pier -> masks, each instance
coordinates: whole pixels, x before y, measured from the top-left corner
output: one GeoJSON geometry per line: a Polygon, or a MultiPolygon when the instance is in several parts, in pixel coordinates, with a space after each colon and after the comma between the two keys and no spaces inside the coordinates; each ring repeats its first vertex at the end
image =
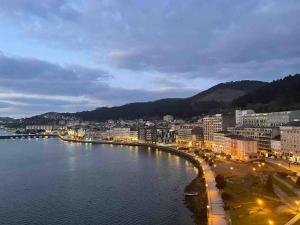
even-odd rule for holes
{"type": "Polygon", "coordinates": [[[0,136],[0,139],[27,139],[44,138],[51,138],[58,137],[57,135],[47,134],[14,134],[10,135],[6,135],[0,136]]]}

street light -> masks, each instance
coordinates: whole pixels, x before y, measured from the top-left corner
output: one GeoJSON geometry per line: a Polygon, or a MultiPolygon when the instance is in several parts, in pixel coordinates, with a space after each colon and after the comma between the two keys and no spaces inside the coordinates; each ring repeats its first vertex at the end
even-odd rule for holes
{"type": "Polygon", "coordinates": [[[263,203],[264,203],[262,199],[257,199],[257,204],[259,205],[260,209],[258,210],[264,210],[262,209],[263,203]]]}
{"type": "Polygon", "coordinates": [[[273,225],[275,223],[273,221],[269,219],[268,222],[269,225],[273,225]]]}
{"type": "Polygon", "coordinates": [[[256,168],[254,167],[252,169],[254,173],[256,170],[256,168]]]}
{"type": "Polygon", "coordinates": [[[231,167],[230,166],[230,170],[233,170],[235,168],[231,167]]]}
{"type": "Polygon", "coordinates": [[[299,203],[300,203],[297,199],[295,202],[295,203],[297,207],[297,211],[299,214],[299,203]]]}

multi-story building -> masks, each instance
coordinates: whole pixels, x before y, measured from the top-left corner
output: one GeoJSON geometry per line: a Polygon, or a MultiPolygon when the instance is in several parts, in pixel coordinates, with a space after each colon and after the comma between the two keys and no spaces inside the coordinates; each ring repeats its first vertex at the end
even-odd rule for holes
{"type": "Polygon", "coordinates": [[[248,109],[246,110],[236,110],[235,113],[235,120],[236,126],[242,126],[243,124],[243,117],[248,114],[252,114],[255,113],[254,110],[248,109]]]}
{"type": "Polygon", "coordinates": [[[175,118],[171,115],[165,115],[164,117],[163,115],[163,120],[168,122],[172,122],[174,119],[175,118]]]}
{"type": "Polygon", "coordinates": [[[252,158],[257,158],[258,149],[257,142],[257,141],[251,139],[238,137],[234,136],[231,136],[231,155],[232,159],[236,160],[247,161],[252,158]]]}
{"type": "Polygon", "coordinates": [[[82,128],[78,129],[68,129],[67,132],[68,137],[70,138],[83,139],[85,137],[86,133],[87,132],[83,129],[82,128]]]}
{"type": "Polygon", "coordinates": [[[204,144],[207,149],[212,149],[213,141],[213,135],[214,133],[219,131],[223,131],[227,129],[227,127],[234,125],[235,121],[233,116],[229,116],[220,114],[214,114],[216,115],[206,116],[203,118],[204,138],[204,144]]]}
{"type": "Polygon", "coordinates": [[[215,132],[213,135],[213,142],[212,151],[218,153],[223,153],[227,155],[231,155],[231,138],[229,137],[231,134],[230,132],[226,131],[218,131],[220,132],[215,132]]]}
{"type": "Polygon", "coordinates": [[[246,127],[278,127],[293,121],[296,120],[300,120],[300,110],[296,111],[285,111],[281,112],[261,113],[257,113],[247,114],[243,116],[243,126],[246,127]]]}
{"type": "Polygon", "coordinates": [[[177,130],[176,139],[176,143],[177,147],[182,148],[190,148],[194,147],[195,148],[199,148],[203,147],[203,128],[201,127],[196,127],[192,128],[184,128],[177,130]]]}
{"type": "Polygon", "coordinates": [[[149,143],[157,143],[158,140],[157,129],[155,126],[148,126],[146,127],[138,127],[138,139],[140,142],[149,143]]]}
{"type": "Polygon", "coordinates": [[[300,121],[296,121],[280,127],[281,142],[282,152],[286,157],[293,161],[300,162],[300,121]]]}
{"type": "Polygon", "coordinates": [[[163,127],[159,128],[157,128],[157,142],[159,143],[170,144],[175,142],[175,131],[173,131],[167,128],[163,127]]]}
{"type": "Polygon", "coordinates": [[[278,136],[280,132],[279,133],[279,128],[275,127],[231,127],[227,129],[234,135],[241,137],[248,138],[257,141],[258,146],[258,150],[263,154],[266,155],[271,154],[271,140],[278,136]]]}
{"type": "Polygon", "coordinates": [[[111,136],[113,141],[129,142],[133,142],[138,140],[138,132],[136,131],[131,130],[131,128],[122,127],[120,128],[114,128],[111,130],[109,132],[111,136]]]}
{"type": "Polygon", "coordinates": [[[191,148],[192,146],[192,129],[179,129],[178,131],[177,129],[176,140],[176,146],[180,148],[191,148]]]}
{"type": "Polygon", "coordinates": [[[281,157],[282,155],[281,142],[279,134],[278,136],[271,140],[271,148],[272,154],[276,156],[281,157]]]}

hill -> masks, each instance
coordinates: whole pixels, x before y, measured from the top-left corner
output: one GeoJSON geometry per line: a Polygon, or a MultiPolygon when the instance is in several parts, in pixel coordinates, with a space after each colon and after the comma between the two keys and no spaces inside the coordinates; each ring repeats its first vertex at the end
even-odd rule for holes
{"type": "Polygon", "coordinates": [[[282,79],[276,80],[270,83],[266,84],[266,85],[246,94],[235,99],[232,104],[233,107],[242,108],[249,108],[254,109],[259,112],[279,111],[286,110],[300,109],[300,74],[295,74],[294,76],[290,75],[282,79]]]}
{"type": "Polygon", "coordinates": [[[244,95],[267,84],[265,82],[245,80],[243,81],[239,81],[223,83],[217,85],[207,90],[189,98],[172,98],[159,100],[150,102],[132,103],[116,107],[102,107],[92,111],[87,111],[76,113],[74,115],[84,120],[95,120],[95,121],[111,119],[117,119],[121,118],[125,119],[148,118],[157,118],[167,114],[171,114],[177,117],[189,117],[199,115],[210,112],[222,112],[227,110],[231,105],[232,100],[237,97],[244,95]]]}

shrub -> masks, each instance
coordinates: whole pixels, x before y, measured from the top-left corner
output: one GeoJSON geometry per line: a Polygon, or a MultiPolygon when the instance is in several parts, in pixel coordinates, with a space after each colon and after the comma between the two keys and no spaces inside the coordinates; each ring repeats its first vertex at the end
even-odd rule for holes
{"type": "Polygon", "coordinates": [[[274,191],[273,186],[273,179],[272,175],[269,175],[265,186],[267,191],[271,193],[275,192],[274,191]]]}
{"type": "Polygon", "coordinates": [[[229,201],[231,199],[231,195],[229,193],[225,192],[223,192],[221,196],[224,202],[225,201],[229,201]]]}
{"type": "Polygon", "coordinates": [[[225,188],[226,186],[226,180],[223,175],[218,174],[215,178],[216,183],[216,187],[221,190],[225,188]]]}

